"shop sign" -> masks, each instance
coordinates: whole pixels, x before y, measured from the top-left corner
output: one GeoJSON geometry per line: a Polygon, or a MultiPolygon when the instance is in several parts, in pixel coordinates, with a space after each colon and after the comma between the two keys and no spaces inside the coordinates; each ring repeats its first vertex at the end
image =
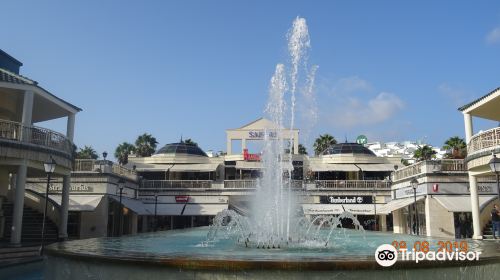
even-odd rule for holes
{"type": "Polygon", "coordinates": [[[411,187],[407,187],[395,190],[395,199],[403,198],[407,197],[411,197],[415,195],[423,195],[427,194],[427,185],[418,185],[417,189],[416,187],[416,191],[411,187]]]}
{"type": "MultiPolygon", "coordinates": [[[[70,188],[70,192],[93,192],[94,190],[94,188],[90,186],[82,184],[78,185],[71,185],[70,188]]],[[[62,192],[62,188],[63,188],[62,184],[54,185],[53,183],[51,186],[50,184],[49,191],[52,192],[62,192]]]]}
{"type": "Polygon", "coordinates": [[[373,197],[371,196],[320,196],[320,203],[325,204],[371,204],[373,201],[373,197]]]}
{"type": "Polygon", "coordinates": [[[243,156],[245,161],[259,161],[261,160],[261,156],[258,154],[252,154],[248,153],[248,149],[244,149],[243,152],[243,156]]]}
{"type": "MultiPolygon", "coordinates": [[[[248,133],[248,137],[251,139],[264,139],[264,138],[266,134],[265,132],[261,130],[262,131],[249,131],[248,133]]],[[[277,138],[277,132],[275,131],[268,131],[267,134],[268,138],[274,139],[277,138]]]]}
{"type": "Polygon", "coordinates": [[[189,196],[175,196],[175,199],[176,203],[187,203],[189,200],[189,196]]]}

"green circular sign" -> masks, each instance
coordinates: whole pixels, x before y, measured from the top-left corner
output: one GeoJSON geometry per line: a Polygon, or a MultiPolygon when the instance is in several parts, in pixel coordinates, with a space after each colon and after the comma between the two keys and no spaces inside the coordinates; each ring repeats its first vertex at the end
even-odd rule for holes
{"type": "Polygon", "coordinates": [[[359,135],[356,139],[356,143],[364,145],[365,144],[367,144],[368,140],[367,142],[367,137],[364,135],[359,135]]]}

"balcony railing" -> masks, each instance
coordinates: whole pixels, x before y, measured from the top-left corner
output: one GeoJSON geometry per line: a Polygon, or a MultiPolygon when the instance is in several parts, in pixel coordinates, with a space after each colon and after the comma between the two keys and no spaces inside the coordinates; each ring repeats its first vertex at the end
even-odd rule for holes
{"type": "Polygon", "coordinates": [[[72,142],[62,134],[48,129],[34,126],[26,126],[21,123],[4,120],[0,120],[0,139],[3,139],[43,146],[61,151],[71,155],[72,153],[72,142]]]}
{"type": "Polygon", "coordinates": [[[496,127],[473,136],[470,141],[467,147],[469,156],[474,153],[481,151],[490,149],[496,147],[500,147],[500,127],[496,127]]]}
{"type": "Polygon", "coordinates": [[[420,174],[436,172],[467,172],[467,165],[463,159],[443,159],[441,160],[432,160],[422,161],[400,169],[394,172],[393,180],[398,181],[406,178],[410,178],[420,174]]]}
{"type": "Polygon", "coordinates": [[[202,189],[211,188],[213,181],[209,180],[142,180],[141,182],[140,189],[152,189],[156,190],[167,189],[202,189]]]}
{"type": "Polygon", "coordinates": [[[76,159],[74,163],[73,172],[93,172],[112,173],[126,177],[135,180],[137,179],[137,173],[134,171],[114,163],[110,161],[97,160],[89,159],[76,159]]]}
{"type": "Polygon", "coordinates": [[[353,190],[357,189],[360,190],[370,190],[377,189],[390,190],[391,183],[387,181],[375,180],[316,180],[315,182],[316,188],[321,189],[344,190],[348,190],[346,189],[353,190]]]}
{"type": "MultiPolygon", "coordinates": [[[[255,189],[257,186],[257,180],[225,180],[224,183],[224,188],[227,189],[255,189]]],[[[291,183],[291,187],[295,189],[301,189],[303,186],[303,181],[301,180],[292,180],[291,183]]]]}

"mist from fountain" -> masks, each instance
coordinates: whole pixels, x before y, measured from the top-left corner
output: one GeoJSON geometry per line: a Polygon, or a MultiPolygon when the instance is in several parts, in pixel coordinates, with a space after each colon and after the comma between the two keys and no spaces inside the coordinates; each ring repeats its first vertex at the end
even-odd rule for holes
{"type": "Polygon", "coordinates": [[[359,229],[363,228],[351,213],[344,213],[338,216],[320,216],[310,221],[305,218],[292,186],[293,158],[292,142],[288,138],[286,131],[294,129],[295,125],[296,97],[297,88],[301,88],[302,96],[308,106],[313,122],[318,117],[315,108],[314,83],[317,66],[313,66],[309,69],[307,65],[308,54],[311,45],[306,20],[297,16],[288,34],[288,49],[290,57],[290,69],[288,73],[284,64],[277,64],[273,76],[270,81],[269,95],[265,112],[268,118],[274,125],[265,130],[262,157],[263,170],[253,198],[249,217],[242,216],[231,210],[224,210],[215,217],[207,237],[207,242],[213,242],[220,238],[228,238],[235,237],[238,242],[248,247],[264,248],[305,247],[310,247],[314,245],[327,246],[334,230],[341,226],[341,219],[350,218],[359,229]],[[305,73],[304,86],[299,85],[301,78],[301,73],[305,73]],[[323,235],[319,234],[322,228],[329,228],[328,233],[323,235]],[[316,230],[312,229],[319,223],[316,230]]]}

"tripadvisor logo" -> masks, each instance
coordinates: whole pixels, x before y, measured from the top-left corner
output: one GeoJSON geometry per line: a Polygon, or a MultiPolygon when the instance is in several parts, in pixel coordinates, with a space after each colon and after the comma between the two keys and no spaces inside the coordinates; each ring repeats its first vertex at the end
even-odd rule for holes
{"type": "Polygon", "coordinates": [[[468,251],[460,251],[456,248],[455,251],[429,251],[425,252],[413,250],[409,251],[405,249],[401,249],[399,252],[395,247],[389,244],[384,244],[379,246],[375,252],[375,259],[378,264],[384,267],[389,267],[395,264],[398,259],[399,254],[399,260],[404,261],[415,261],[415,263],[419,263],[421,261],[478,261],[479,257],[482,252],[468,251]]]}

